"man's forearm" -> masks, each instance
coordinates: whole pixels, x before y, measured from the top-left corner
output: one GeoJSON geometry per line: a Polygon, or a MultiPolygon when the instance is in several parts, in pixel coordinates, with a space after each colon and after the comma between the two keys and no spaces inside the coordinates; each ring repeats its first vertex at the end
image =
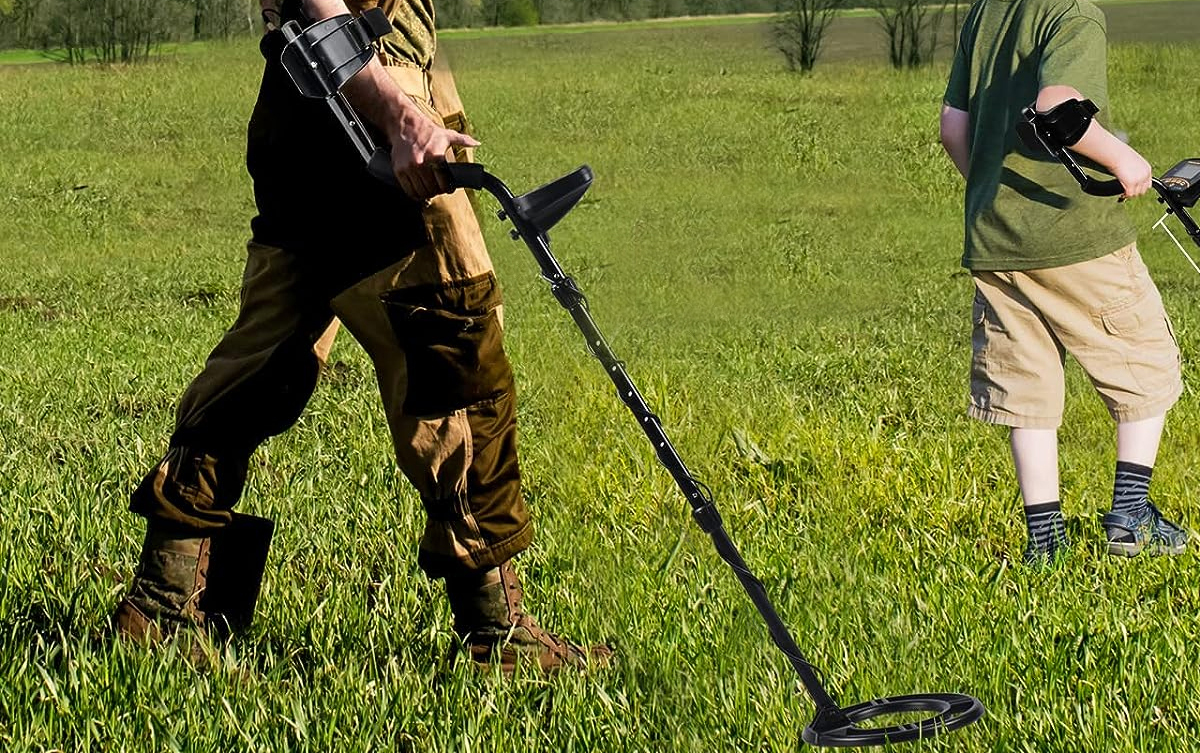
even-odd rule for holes
{"type": "MultiPolygon", "coordinates": [[[[416,117],[424,117],[390,76],[376,57],[372,57],[366,66],[343,86],[343,91],[358,113],[392,137],[398,127],[402,129],[416,117]]],[[[323,20],[330,17],[350,13],[343,0],[302,0],[306,15],[315,21],[323,20]]]]}
{"type": "MultiPolygon", "coordinates": [[[[376,56],[372,55],[367,65],[343,85],[342,92],[362,118],[378,127],[385,135],[390,149],[393,173],[400,188],[414,201],[424,201],[440,193],[453,190],[439,164],[445,160],[448,152],[455,146],[475,147],[480,144],[469,136],[446,128],[424,112],[391,76],[376,56]]],[[[315,22],[350,13],[343,0],[302,0],[305,14],[315,22]]]]}

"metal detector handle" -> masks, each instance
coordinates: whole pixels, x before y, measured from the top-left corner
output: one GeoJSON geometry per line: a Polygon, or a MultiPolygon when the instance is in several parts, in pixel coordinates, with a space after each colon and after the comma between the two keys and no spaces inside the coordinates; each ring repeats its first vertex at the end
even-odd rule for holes
{"type": "Polygon", "coordinates": [[[1118,179],[1104,180],[1100,180],[1084,175],[1084,178],[1080,182],[1081,187],[1084,192],[1090,195],[1100,197],[1110,197],[1123,195],[1125,191],[1124,187],[1118,179]]]}
{"type": "MultiPolygon", "coordinates": [[[[479,190],[483,187],[484,170],[482,165],[474,163],[457,163],[448,161],[439,165],[438,169],[442,170],[450,188],[451,192],[460,188],[479,190]]],[[[390,150],[383,148],[376,148],[366,162],[367,171],[375,178],[389,185],[398,187],[399,185],[393,170],[390,150]]]]}
{"type": "Polygon", "coordinates": [[[446,162],[440,166],[445,174],[452,191],[461,188],[476,190],[484,189],[487,174],[482,164],[467,162],[462,163],[454,162],[446,162]]]}

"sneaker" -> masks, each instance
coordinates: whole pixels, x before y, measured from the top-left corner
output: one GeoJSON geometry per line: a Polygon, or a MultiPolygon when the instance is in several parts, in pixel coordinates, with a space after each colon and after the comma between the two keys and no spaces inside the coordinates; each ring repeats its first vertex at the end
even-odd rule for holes
{"type": "Polygon", "coordinates": [[[454,628],[461,640],[466,653],[477,668],[486,669],[497,664],[504,675],[510,676],[520,664],[526,664],[538,671],[548,673],[567,668],[581,670],[608,665],[613,657],[613,650],[607,645],[580,646],[540,627],[532,616],[524,612],[522,605],[523,593],[517,576],[510,562],[505,563],[473,578],[452,580],[447,578],[447,592],[455,618],[454,628]]]}
{"type": "Polygon", "coordinates": [[[1109,554],[1133,557],[1147,549],[1151,555],[1178,555],[1185,551],[1188,539],[1187,533],[1177,525],[1165,519],[1153,503],[1148,500],[1142,513],[1136,516],[1113,511],[1104,515],[1102,521],[1106,531],[1109,554]]]}

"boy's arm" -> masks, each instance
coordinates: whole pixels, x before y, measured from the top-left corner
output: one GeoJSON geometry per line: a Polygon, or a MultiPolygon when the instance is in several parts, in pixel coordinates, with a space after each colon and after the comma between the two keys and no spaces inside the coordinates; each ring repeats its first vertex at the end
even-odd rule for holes
{"type": "Polygon", "coordinates": [[[956,108],[944,103],[940,119],[940,137],[942,145],[957,169],[965,179],[968,173],[969,163],[969,130],[970,120],[968,112],[956,108]]]}
{"type": "MultiPolygon", "coordinates": [[[[1094,120],[1079,141],[1069,149],[1096,162],[1105,168],[1120,181],[1125,190],[1124,197],[1128,198],[1146,193],[1151,187],[1152,169],[1149,163],[1136,151],[1118,139],[1094,120]]],[[[1072,86],[1052,85],[1041,88],[1036,103],[1036,111],[1045,112],[1070,99],[1086,99],[1083,95],[1072,86]]]]}
{"type": "MultiPolygon", "coordinates": [[[[478,142],[469,136],[442,127],[424,114],[389,75],[377,58],[373,57],[367,65],[344,85],[343,91],[358,112],[385,133],[391,147],[393,169],[401,187],[410,198],[417,201],[425,200],[447,190],[444,176],[435,163],[445,161],[446,152],[453,146],[479,146],[478,142]]],[[[350,12],[342,0],[304,0],[305,13],[315,21],[350,12]]]]}

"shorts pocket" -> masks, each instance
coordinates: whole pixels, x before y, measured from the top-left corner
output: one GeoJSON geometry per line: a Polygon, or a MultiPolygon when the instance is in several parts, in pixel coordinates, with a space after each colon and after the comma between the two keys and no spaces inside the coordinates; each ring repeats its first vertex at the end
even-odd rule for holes
{"type": "Polygon", "coordinates": [[[1100,310],[1099,317],[1106,332],[1111,335],[1118,336],[1126,336],[1136,334],[1143,326],[1147,310],[1147,296],[1146,291],[1142,291],[1132,296],[1116,301],[1100,310]]]}
{"type": "Polygon", "coordinates": [[[986,299],[977,288],[972,305],[972,353],[973,363],[982,366],[986,364],[988,347],[989,307],[986,299]]]}

